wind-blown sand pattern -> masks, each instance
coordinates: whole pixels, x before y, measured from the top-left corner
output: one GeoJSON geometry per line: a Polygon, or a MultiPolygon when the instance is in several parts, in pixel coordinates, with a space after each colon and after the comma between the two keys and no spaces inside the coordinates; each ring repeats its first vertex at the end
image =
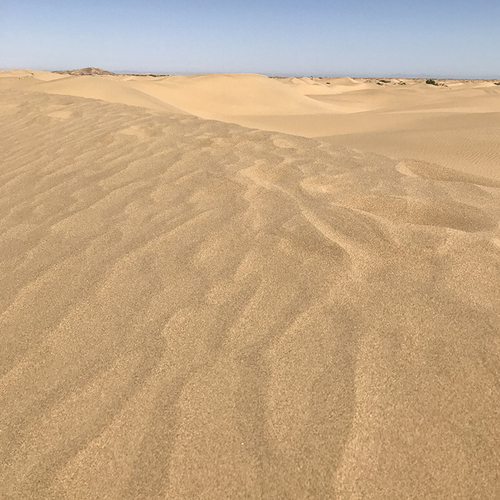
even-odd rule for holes
{"type": "MultiPolygon", "coordinates": [[[[500,181],[485,157],[497,158],[494,145],[485,153],[473,137],[469,144],[470,157],[484,168],[450,169],[447,163],[397,159],[343,147],[338,136],[333,143],[192,116],[198,101],[187,108],[189,85],[167,101],[151,82],[149,101],[143,91],[150,77],[79,77],[32,72],[7,73],[0,78],[0,497],[6,499],[494,499],[500,497],[500,181]]],[[[257,81],[255,117],[265,115],[280,84],[284,90],[276,107],[285,109],[294,101],[290,122],[304,125],[314,115],[349,119],[357,113],[328,112],[329,102],[317,102],[293,87],[310,83],[235,76],[248,89],[257,81]]],[[[223,114],[238,106],[241,114],[246,97],[234,95],[223,114]]],[[[343,79],[337,87],[377,84],[343,79]]],[[[457,120],[480,120],[476,112],[457,115],[457,120]]],[[[358,89],[330,95],[354,96],[358,89]]]]}

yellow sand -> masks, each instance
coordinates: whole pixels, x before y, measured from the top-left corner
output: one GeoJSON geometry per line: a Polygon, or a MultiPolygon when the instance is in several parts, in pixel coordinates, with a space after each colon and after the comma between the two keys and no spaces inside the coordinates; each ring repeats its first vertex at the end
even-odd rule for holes
{"type": "Polygon", "coordinates": [[[406,86],[346,79],[270,79],[257,75],[211,75],[182,77],[70,76],[18,70],[0,74],[0,277],[0,498],[12,499],[431,499],[495,499],[500,497],[500,182],[498,159],[500,88],[484,81],[437,88],[408,80],[406,86]],[[325,87],[324,93],[297,90],[312,85],[325,87]]]}

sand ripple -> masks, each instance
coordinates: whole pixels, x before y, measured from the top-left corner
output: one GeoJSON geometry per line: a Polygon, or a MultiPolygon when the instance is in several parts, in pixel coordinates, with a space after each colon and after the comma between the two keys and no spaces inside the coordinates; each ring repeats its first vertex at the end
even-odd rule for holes
{"type": "Polygon", "coordinates": [[[335,147],[309,139],[247,129],[235,125],[75,97],[6,91],[0,97],[7,111],[0,123],[0,312],[0,496],[4,498],[113,499],[274,498],[498,498],[500,458],[500,293],[500,191],[495,183],[418,162],[400,165],[394,160],[335,147]]]}

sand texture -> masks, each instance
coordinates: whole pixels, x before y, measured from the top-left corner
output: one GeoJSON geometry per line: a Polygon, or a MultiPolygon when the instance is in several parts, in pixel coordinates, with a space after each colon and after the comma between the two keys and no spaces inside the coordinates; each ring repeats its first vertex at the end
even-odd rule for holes
{"type": "Polygon", "coordinates": [[[184,77],[79,76],[17,70],[0,75],[0,499],[370,499],[500,499],[500,192],[499,139],[500,88],[486,81],[432,89],[420,81],[401,85],[346,79],[270,79],[257,75],[211,75],[184,77]]]}

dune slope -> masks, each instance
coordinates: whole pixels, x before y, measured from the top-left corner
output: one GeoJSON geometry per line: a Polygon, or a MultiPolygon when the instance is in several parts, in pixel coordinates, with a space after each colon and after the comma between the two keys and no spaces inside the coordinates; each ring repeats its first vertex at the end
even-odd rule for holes
{"type": "Polygon", "coordinates": [[[500,184],[419,161],[403,162],[332,146],[315,140],[79,97],[7,90],[0,93],[0,333],[0,497],[68,499],[306,498],[310,499],[495,498],[500,497],[500,341],[500,184]]]}

